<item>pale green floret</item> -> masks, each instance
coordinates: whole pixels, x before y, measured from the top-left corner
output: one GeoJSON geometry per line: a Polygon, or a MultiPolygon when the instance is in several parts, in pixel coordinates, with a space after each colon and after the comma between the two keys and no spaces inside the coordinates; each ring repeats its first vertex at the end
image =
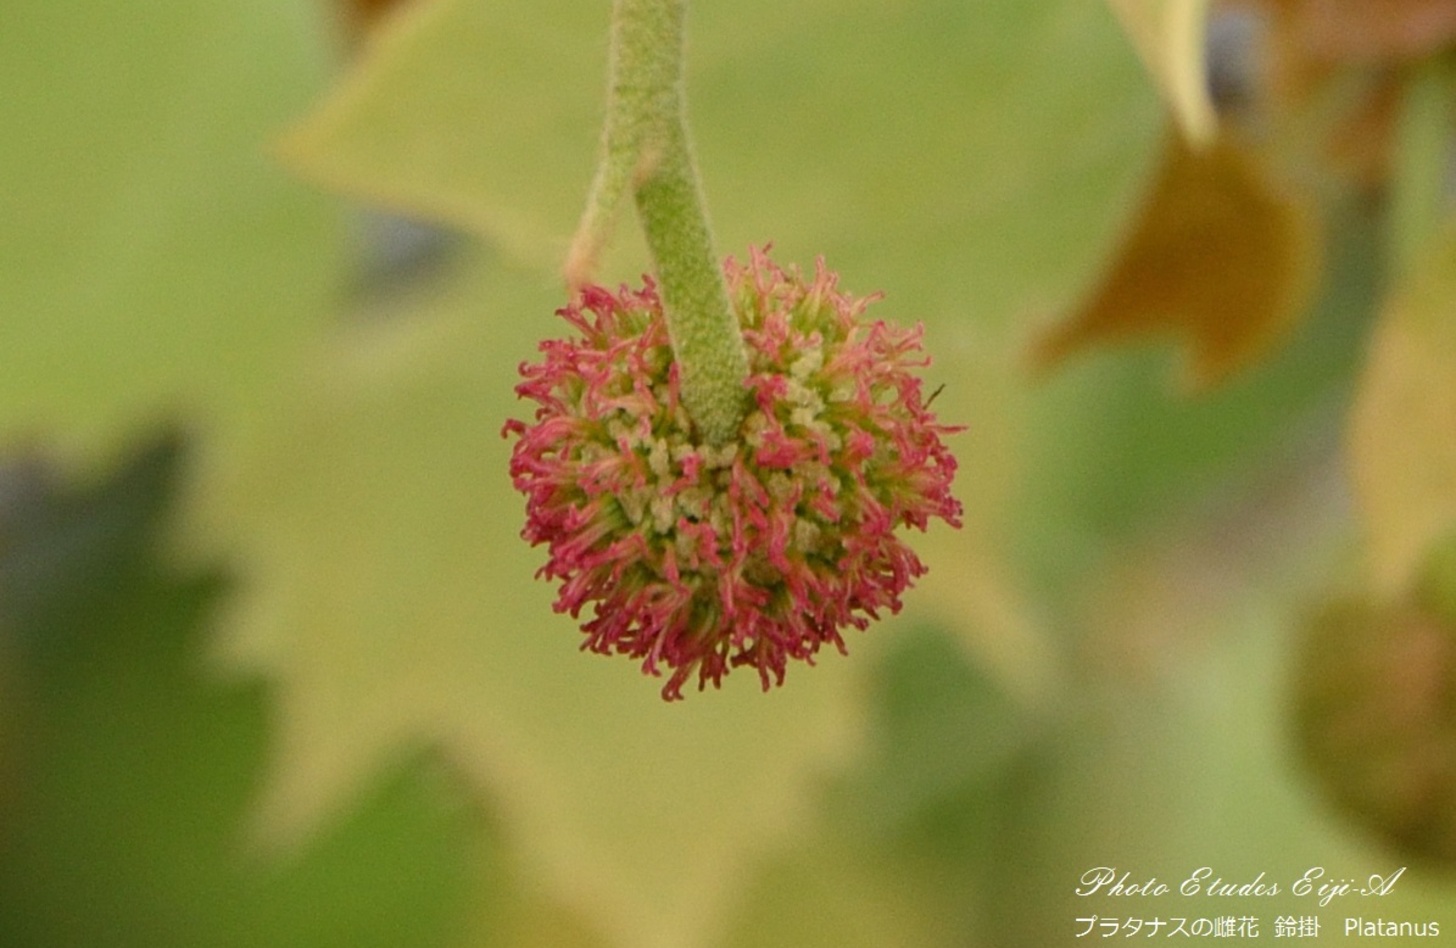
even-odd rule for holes
{"type": "Polygon", "coordinates": [[[650,447],[648,457],[648,465],[654,475],[662,482],[669,482],[673,476],[670,461],[670,451],[665,439],[657,439],[650,447]]]}
{"type": "Polygon", "coordinates": [[[822,348],[814,348],[805,352],[791,364],[789,371],[792,379],[801,383],[807,380],[810,375],[818,371],[822,367],[824,359],[824,353],[822,348]]]}
{"type": "Polygon", "coordinates": [[[719,493],[713,497],[708,517],[709,524],[718,536],[723,537],[731,535],[732,521],[732,516],[726,495],[719,493]]]}
{"type": "Polygon", "coordinates": [[[747,417],[742,426],[742,434],[744,442],[749,446],[756,449],[762,446],[764,433],[768,428],[768,420],[760,411],[754,411],[747,417]]]}
{"type": "Polygon", "coordinates": [[[805,518],[800,518],[795,522],[793,543],[796,549],[806,551],[814,549],[818,543],[822,532],[818,525],[805,518]]]}
{"type": "Polygon", "coordinates": [[[625,444],[629,450],[650,450],[652,446],[649,435],[642,434],[637,426],[627,424],[620,415],[612,418],[607,422],[607,433],[614,445],[625,444]]]}
{"type": "Polygon", "coordinates": [[[676,504],[673,498],[658,494],[651,499],[652,527],[660,534],[667,534],[677,522],[676,504]]]}
{"type": "Polygon", "coordinates": [[[683,515],[694,521],[701,521],[710,518],[713,505],[719,493],[713,486],[700,485],[685,489],[676,495],[677,504],[683,515]]]}
{"type": "Polygon", "coordinates": [[[819,392],[795,379],[788,380],[785,400],[791,407],[791,420],[796,424],[806,427],[813,427],[825,409],[825,402],[819,392]]]}
{"type": "Polygon", "coordinates": [[[799,427],[812,430],[823,425],[821,418],[823,407],[822,402],[819,406],[804,405],[793,408],[790,413],[789,422],[799,427]]]}
{"type": "Polygon", "coordinates": [[[791,499],[796,480],[788,474],[782,471],[773,471],[769,476],[765,486],[773,500],[779,503],[786,503],[791,499]]]}
{"type": "Polygon", "coordinates": [[[834,485],[837,494],[838,481],[834,477],[830,466],[814,460],[808,460],[794,466],[794,476],[806,483],[815,484],[828,483],[834,485]]]}
{"type": "Polygon", "coordinates": [[[723,470],[731,468],[739,450],[737,442],[730,441],[721,445],[703,445],[700,450],[705,468],[709,470],[723,470]]]}
{"type": "Polygon", "coordinates": [[[616,495],[617,500],[631,525],[635,527],[642,523],[646,515],[648,505],[655,492],[649,487],[642,488],[626,488],[616,495]]]}

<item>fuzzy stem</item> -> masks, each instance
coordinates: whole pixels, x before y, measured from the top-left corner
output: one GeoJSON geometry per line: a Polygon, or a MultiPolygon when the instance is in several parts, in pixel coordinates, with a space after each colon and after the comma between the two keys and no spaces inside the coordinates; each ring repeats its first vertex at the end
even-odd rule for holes
{"type": "Polygon", "coordinates": [[[732,440],[747,409],[747,357],[738,323],[731,310],[725,280],[716,255],[687,127],[684,90],[685,0],[615,0],[610,87],[602,157],[583,218],[568,257],[567,280],[574,285],[585,283],[609,235],[622,197],[630,183],[659,282],[673,352],[680,369],[682,401],[702,437],[712,444],[732,440]]]}

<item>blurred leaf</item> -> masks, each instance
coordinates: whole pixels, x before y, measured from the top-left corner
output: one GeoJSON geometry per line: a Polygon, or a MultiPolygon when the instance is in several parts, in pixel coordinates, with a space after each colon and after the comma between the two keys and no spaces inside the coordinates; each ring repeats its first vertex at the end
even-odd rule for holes
{"type": "MultiPolygon", "coordinates": [[[[1230,491],[1300,459],[1343,425],[1374,308],[1383,290],[1381,221],[1365,202],[1342,202],[1329,209],[1330,259],[1321,300],[1280,351],[1231,382],[1199,398],[1178,397],[1167,385],[1166,363],[1159,352],[1131,352],[1075,361],[1041,386],[1034,409],[1025,420],[1025,457],[1014,507],[1017,527],[1000,549],[1011,549],[1023,589],[1021,598],[1044,616],[1040,625],[1063,640],[1083,633],[1084,593],[1095,587],[1117,597],[1119,572],[1129,546],[1185,521],[1190,512],[1226,503],[1230,491]]],[[[1177,638],[1182,623],[1171,623],[1165,631],[1177,638]]]]}
{"type": "Polygon", "coordinates": [[[1004,793],[1049,719],[1013,703],[997,684],[968,662],[954,636],[926,626],[897,631],[872,671],[867,699],[872,711],[869,751],[821,791],[815,822],[762,862],[740,895],[727,945],[885,945],[962,946],[981,943],[983,875],[1003,868],[989,848],[1003,816],[1004,793]]]}
{"type": "MultiPolygon", "coordinates": [[[[1145,175],[1156,145],[1158,105],[1105,9],[1078,0],[899,3],[756,0],[695,8],[690,30],[690,113],[722,250],[773,239],[783,257],[808,262],[819,252],[866,288],[887,288],[905,320],[962,328],[969,317],[994,327],[1072,299],[1102,259],[1145,175]]],[[[498,240],[521,261],[555,271],[580,214],[597,150],[606,65],[607,5],[552,2],[435,0],[392,21],[357,69],[288,140],[291,163],[312,178],[362,197],[465,225],[498,240]]],[[[607,281],[638,276],[644,262],[630,225],[623,223],[624,248],[607,267],[607,281]]]]}
{"type": "Polygon", "coordinates": [[[1208,16],[1208,0],[1108,0],[1168,102],[1183,133],[1197,147],[1211,142],[1216,130],[1217,117],[1208,87],[1205,44],[1208,16]]]}
{"type": "MultiPolygon", "coordinates": [[[[1163,656],[1154,677],[1118,674],[1111,661],[1098,662],[1102,670],[1077,680],[1062,727],[1052,732],[1009,788],[991,835],[963,842],[968,854],[982,853],[997,866],[981,893],[990,909],[988,942],[1018,948],[1072,943],[1073,918],[1126,916],[1125,898],[1073,896],[1076,880],[1092,866],[1111,866],[1139,878],[1154,877],[1175,889],[1201,865],[1226,880],[1277,882],[1282,894],[1276,898],[1225,898],[1188,912],[1269,918],[1272,913],[1316,911],[1316,905],[1289,897],[1289,884],[1313,866],[1323,866],[1331,877],[1366,878],[1370,872],[1389,872],[1405,861],[1363,842],[1317,807],[1290,758],[1286,669],[1287,635],[1285,592],[1275,583],[1225,603],[1225,610],[1196,618],[1223,631],[1163,656]]],[[[1453,890],[1448,877],[1412,866],[1401,885],[1380,903],[1384,917],[1448,918],[1453,890]]]]}
{"type": "Polygon", "coordinates": [[[1456,38],[1456,6],[1446,0],[1269,0],[1271,5],[1291,21],[1298,40],[1310,55],[1322,59],[1363,61],[1385,59],[1409,59],[1428,55],[1451,45],[1456,38]]]}
{"type": "MultiPolygon", "coordinates": [[[[1053,702],[1061,685],[1061,659],[1053,636],[1048,634],[1042,611],[1033,607],[1023,583],[997,547],[1002,535],[986,518],[1013,510],[1011,494],[999,493],[980,476],[986,469],[982,464],[979,470],[958,474],[958,483],[976,483],[964,530],[933,530],[916,544],[931,571],[918,581],[913,596],[907,602],[907,619],[938,626],[954,633],[964,657],[991,675],[1013,700],[1032,708],[1053,702]]],[[[975,457],[994,451],[994,440],[988,445],[985,440],[986,429],[996,422],[982,412],[961,415],[977,420],[975,457]]]]}
{"type": "Polygon", "coordinates": [[[273,365],[316,323],[338,263],[333,217],[325,204],[290,182],[261,154],[265,138],[318,85],[325,57],[311,7],[282,0],[242,3],[208,0],[189,5],[184,16],[171,6],[25,2],[8,4],[0,40],[0,167],[6,182],[0,201],[0,354],[0,443],[50,430],[67,449],[105,458],[121,434],[162,413],[214,414],[245,407],[268,382],[273,365]]]}
{"type": "Polygon", "coordinates": [[[367,32],[386,20],[389,15],[413,0],[335,0],[334,5],[348,24],[356,39],[360,39],[366,36],[367,32]]]}
{"type": "Polygon", "coordinates": [[[1371,573],[1378,589],[1391,594],[1407,587],[1431,545],[1456,526],[1456,354],[1456,323],[1452,310],[1456,295],[1456,230],[1447,225],[1386,304],[1375,333],[1350,420],[1349,443],[1354,486],[1368,541],[1371,573]]]}
{"type": "MultiPolygon", "coordinates": [[[[973,648],[1033,690],[1047,679],[1033,624],[1019,614],[1011,582],[979,582],[971,597],[993,623],[959,621],[964,591],[955,580],[971,558],[987,561],[1009,524],[1026,403],[1018,367],[1009,358],[1030,318],[1069,306],[1096,274],[1144,188],[1161,130],[1158,100],[1107,9],[1075,0],[996,0],[988,3],[795,0],[790,6],[752,3],[695,7],[690,28],[689,83],[694,130],[721,249],[735,251],[772,237],[781,258],[804,263],[822,252],[856,292],[887,291],[883,317],[930,327],[931,383],[949,382],[941,403],[949,420],[974,420],[975,432],[956,445],[969,491],[966,531],[939,531],[924,539],[932,572],[925,589],[937,620],[956,624],[973,648]],[[1004,642],[986,630],[1012,629],[1004,642]]],[[[606,65],[606,6],[443,0],[417,7],[389,24],[358,68],[288,140],[292,164],[312,178],[368,198],[453,221],[490,235],[531,266],[555,270],[579,216],[597,149],[606,65]]],[[[646,266],[632,226],[624,223],[603,280],[634,279],[646,266]]]]}
{"type": "Polygon", "coordinates": [[[964,948],[976,942],[968,941],[965,896],[947,913],[943,889],[946,880],[931,877],[907,861],[821,833],[793,839],[792,843],[758,868],[735,913],[728,937],[714,944],[727,948],[759,948],[771,945],[791,945],[804,948],[877,948],[888,945],[913,945],[919,948],[964,948]]]}
{"type": "Polygon", "coordinates": [[[255,790],[268,729],[263,690],[256,684],[224,684],[204,677],[200,651],[202,628],[225,587],[216,576],[177,577],[161,571],[153,553],[161,512],[173,490],[179,458],[175,439],[148,449],[107,481],[80,489],[55,483],[29,498],[27,515],[0,555],[0,642],[8,659],[18,733],[0,828],[0,941],[9,946],[211,946],[451,944],[487,834],[437,767],[394,767],[388,783],[338,820],[290,865],[271,865],[245,856],[242,815],[255,790]],[[24,586],[24,609],[11,609],[24,586]]]}
{"type": "Polygon", "coordinates": [[[754,675],[731,674],[722,689],[669,706],[635,663],[580,652],[581,632],[551,608],[554,589],[532,578],[544,555],[519,540],[525,505],[509,484],[503,420],[526,410],[514,400],[515,367],[543,336],[567,331],[549,316],[561,297],[516,273],[490,267],[398,323],[361,325],[331,342],[277,411],[278,430],[234,480],[213,484],[212,523],[243,557],[250,593],[231,616],[225,647],[232,665],[266,672],[278,689],[284,731],[258,824],[267,839],[287,843],[312,826],[403,742],[438,741],[500,806],[519,848],[551,893],[626,945],[692,945],[711,932],[746,862],[798,823],[808,778],[846,754],[860,730],[855,712],[856,657],[824,656],[818,668],[795,668],[783,689],[764,695],[754,675]]]}
{"type": "Polygon", "coordinates": [[[547,11],[508,3],[443,2],[436,0],[407,7],[372,38],[360,64],[307,121],[284,141],[284,153],[291,165],[336,188],[405,211],[462,225],[494,238],[531,260],[542,262],[554,256],[552,244],[568,235],[590,176],[604,78],[608,9],[569,4],[576,10],[547,11]],[[582,65],[593,61],[602,65],[596,72],[582,65]],[[569,184],[580,181],[579,195],[569,184]]]}
{"type": "Polygon", "coordinates": [[[1277,186],[1252,153],[1225,139],[1196,154],[1180,140],[1172,138],[1159,180],[1112,270],[1083,308],[1040,340],[1035,355],[1041,365],[1053,365],[1088,346],[1168,334],[1180,335],[1189,350],[1185,378],[1193,388],[1207,388],[1261,357],[1286,336],[1291,325],[1304,311],[1315,283],[1318,237],[1310,201],[1277,186]]]}
{"type": "Polygon", "coordinates": [[[1326,796],[1332,798],[1344,814],[1376,834],[1402,857],[1456,864],[1456,721],[1449,702],[1456,676],[1456,628],[1413,600],[1383,606],[1360,600],[1331,601],[1309,622],[1297,656],[1294,695],[1295,735],[1300,753],[1326,796]]]}
{"type": "MultiPolygon", "coordinates": [[[[1189,451],[1206,461],[1160,489],[1140,483],[1110,497],[1099,491],[1081,502],[1113,508],[1105,517],[1141,523],[1141,530],[1097,534],[1095,568],[1078,585],[1085,598],[1067,613],[1074,646],[1056,717],[1047,718],[992,790],[963,797],[959,813],[948,809],[936,837],[949,868],[989,863],[974,889],[985,907],[988,943],[1029,948],[1069,942],[1073,917],[1123,915],[1123,899],[1075,898],[1075,880],[1090,867],[1106,865],[1176,885],[1203,864],[1226,878],[1251,879],[1263,871],[1287,892],[1288,882],[1315,864],[1354,877],[1394,868],[1389,855],[1365,846],[1315,806],[1290,760],[1288,674],[1290,607],[1327,583],[1332,564],[1349,542],[1344,500],[1327,429],[1346,399],[1312,412],[1306,383],[1291,385],[1293,378],[1315,369],[1344,377],[1352,366],[1350,338],[1331,346],[1331,336],[1351,336],[1349,321],[1330,318],[1349,305],[1358,311],[1369,274],[1346,285],[1312,332],[1302,371],[1289,364],[1235,400],[1227,393],[1218,413],[1170,416],[1157,404],[1136,414],[1135,438],[1112,437],[1113,471],[1142,479],[1160,455],[1189,451]],[[1182,479],[1210,476],[1208,459],[1228,450],[1220,445],[1268,439],[1271,402],[1306,419],[1274,428],[1282,465],[1263,464],[1233,480],[1225,470],[1196,505],[1182,479]],[[1144,444],[1153,457],[1131,457],[1132,443],[1144,444]],[[1158,501],[1161,518],[1135,508],[1158,501]]],[[[1450,880],[1412,870],[1412,886],[1380,910],[1414,917],[1449,910],[1450,880]]],[[[1268,914],[1273,901],[1221,901],[1218,914],[1268,914]]],[[[1075,454],[1060,476],[1080,481],[1087,475],[1075,454]]],[[[1088,435],[1094,439],[1119,430],[1117,410],[1106,423],[1088,435]]],[[[1348,249],[1354,264],[1372,259],[1365,243],[1348,249]]]]}
{"type": "MultiPolygon", "coordinates": [[[[862,843],[902,842],[916,834],[916,821],[947,800],[961,796],[968,785],[983,787],[1000,778],[1035,729],[1031,714],[1014,703],[981,669],[971,666],[952,637],[922,627],[901,632],[875,667],[869,699],[873,710],[870,747],[852,773],[839,780],[829,793],[827,810],[838,833],[862,843]]],[[[930,838],[917,848],[928,851],[940,841],[930,838]]]]}
{"type": "Polygon", "coordinates": [[[1414,598],[1423,607],[1448,624],[1456,625],[1456,532],[1452,532],[1439,540],[1424,560],[1414,591],[1414,598]]]}
{"type": "Polygon", "coordinates": [[[1400,275],[1417,262],[1453,209],[1450,195],[1452,159],[1452,138],[1456,131],[1456,69],[1449,60],[1433,59],[1412,70],[1405,80],[1396,137],[1396,158],[1390,184],[1391,199],[1389,242],[1392,272],[1400,275]]]}

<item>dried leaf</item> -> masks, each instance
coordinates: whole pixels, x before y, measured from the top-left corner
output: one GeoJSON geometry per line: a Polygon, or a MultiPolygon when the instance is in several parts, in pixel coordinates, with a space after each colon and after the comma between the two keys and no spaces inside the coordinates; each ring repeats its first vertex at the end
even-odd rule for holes
{"type": "Polygon", "coordinates": [[[1104,281],[1082,310],[1052,330],[1034,347],[1037,364],[1051,367],[1072,354],[1095,345],[1169,334],[1181,335],[1189,353],[1185,378],[1192,388],[1208,388],[1266,354],[1280,340],[1302,312],[1312,290],[1317,248],[1313,210],[1296,196],[1278,188],[1251,153],[1226,140],[1198,154],[1180,140],[1172,140],[1161,175],[1136,226],[1104,281]]]}
{"type": "Polygon", "coordinates": [[[1420,58],[1449,47],[1456,38],[1456,4],[1448,0],[1273,0],[1272,5],[1287,18],[1296,38],[1311,57],[1324,60],[1361,61],[1420,58]]]}
{"type": "Polygon", "coordinates": [[[1369,543],[1369,565],[1376,587],[1393,593],[1409,586],[1429,548],[1456,525],[1456,233],[1448,226],[1418,265],[1411,269],[1406,285],[1388,302],[1375,332],[1369,361],[1362,378],[1352,412],[1349,437],[1353,480],[1369,543]]]}
{"type": "MultiPolygon", "coordinates": [[[[1448,0],[1225,0],[1228,8],[1261,21],[1268,39],[1264,63],[1266,115],[1263,123],[1297,153],[1294,160],[1317,164],[1355,184],[1373,190],[1400,176],[1402,169],[1392,167],[1392,150],[1403,91],[1410,92],[1410,77],[1391,65],[1432,57],[1456,39],[1456,4],[1448,0]]],[[[1427,75],[1441,71],[1441,63],[1425,62],[1418,68],[1427,75]]]]}

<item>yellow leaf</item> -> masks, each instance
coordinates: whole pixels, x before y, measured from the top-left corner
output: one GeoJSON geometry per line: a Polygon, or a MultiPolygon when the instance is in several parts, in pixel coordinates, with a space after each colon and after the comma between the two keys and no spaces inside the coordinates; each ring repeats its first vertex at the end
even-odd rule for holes
{"type": "Polygon", "coordinates": [[[1395,156],[1388,186],[1388,251],[1392,272],[1399,277],[1420,258],[1444,224],[1452,154],[1451,130],[1456,119],[1456,65],[1444,57],[1425,61],[1404,73],[1401,103],[1393,136],[1395,156]]]}
{"type": "Polygon", "coordinates": [[[1196,147],[1208,144],[1216,134],[1217,117],[1206,81],[1205,37],[1208,13],[1208,0],[1107,0],[1111,6],[1172,110],[1183,133],[1196,147]]]}
{"type": "Polygon", "coordinates": [[[1278,187],[1251,153],[1225,139],[1198,153],[1174,137],[1159,178],[1136,225],[1103,282],[1081,310],[1050,331],[1036,345],[1034,356],[1040,366],[1051,366],[1090,346],[1170,334],[1181,336],[1188,350],[1186,379],[1192,388],[1207,388],[1258,359],[1283,338],[1304,307],[1313,288],[1318,236],[1311,207],[1278,187]]]}
{"type": "MultiPolygon", "coordinates": [[[[1110,15],[1086,0],[997,0],[846,4],[819,0],[743,0],[693,7],[687,81],[692,125],[721,254],[772,240],[784,258],[808,264],[820,252],[864,287],[885,288],[905,323],[1009,325],[1040,308],[1066,305],[1102,259],[1157,156],[1159,104],[1110,15]]],[[[428,0],[387,19],[341,84],[287,137],[282,149],[291,167],[327,187],[486,235],[519,262],[554,272],[561,266],[591,182],[605,97],[608,4],[571,0],[428,0]]],[[[601,270],[603,281],[636,280],[646,259],[629,220],[601,270]]]]}
{"type": "Polygon", "coordinates": [[[444,221],[499,240],[509,251],[535,263],[558,255],[584,200],[597,141],[604,84],[608,6],[591,13],[580,5],[561,16],[519,5],[433,0],[401,8],[369,36],[356,66],[311,115],[280,142],[280,155],[291,167],[325,185],[409,214],[444,221]]]}
{"type": "MultiPolygon", "coordinates": [[[[525,503],[510,485],[503,421],[526,410],[514,399],[515,365],[530,357],[537,338],[567,332],[550,314],[561,299],[533,278],[494,268],[421,312],[388,324],[355,325],[278,403],[273,432],[233,477],[213,480],[198,513],[239,554],[251,589],[228,619],[224,649],[229,666],[262,670],[274,685],[282,734],[258,820],[265,838],[286,843],[308,829],[402,746],[423,741],[441,746],[501,809],[527,868],[545,882],[548,894],[625,945],[694,945],[718,923],[739,872],[801,817],[812,776],[854,750],[860,732],[854,683],[864,667],[862,656],[825,655],[816,668],[796,667],[782,689],[763,695],[753,674],[729,675],[722,689],[668,705],[636,663],[580,652],[581,634],[572,619],[552,612],[552,586],[532,577],[545,555],[519,538],[525,503]]],[[[853,654],[874,635],[849,640],[853,654]]]]}
{"type": "Polygon", "coordinates": [[[1376,588],[1391,594],[1409,586],[1429,549],[1456,525],[1456,232],[1448,225],[1419,264],[1411,269],[1406,285],[1389,300],[1378,324],[1352,413],[1349,436],[1353,482],[1369,545],[1369,565],[1376,588]]]}
{"type": "Polygon", "coordinates": [[[960,880],[937,874],[891,852],[871,850],[838,836],[832,828],[797,838],[761,865],[735,914],[731,934],[714,948],[760,948],[779,945],[800,948],[877,948],[900,945],[934,948],[965,947],[969,925],[946,910],[947,903],[965,907],[963,891],[958,905],[946,892],[960,880]]]}

